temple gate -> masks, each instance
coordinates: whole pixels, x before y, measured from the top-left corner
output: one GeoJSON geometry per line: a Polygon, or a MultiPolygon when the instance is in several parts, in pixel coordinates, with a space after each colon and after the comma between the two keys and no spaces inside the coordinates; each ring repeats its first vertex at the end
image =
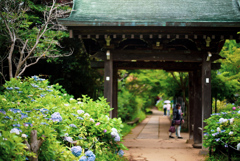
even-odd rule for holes
{"type": "Polygon", "coordinates": [[[203,0],[199,1],[193,0],[180,0],[176,1],[172,0],[106,0],[102,1],[98,0],[75,0],[71,14],[68,18],[60,20],[62,24],[68,27],[71,38],[78,38],[83,42],[88,53],[99,61],[92,62],[92,67],[97,68],[104,68],[104,95],[110,105],[114,110],[110,113],[111,117],[117,117],[117,73],[118,69],[162,69],[168,71],[174,71],[189,72],[189,98],[188,119],[190,129],[189,132],[189,139],[193,139],[195,148],[202,143],[202,138],[203,134],[198,131],[204,127],[203,120],[211,116],[211,70],[215,70],[220,68],[220,64],[213,62],[222,58],[219,54],[226,39],[234,39],[239,41],[240,37],[237,33],[240,29],[240,0],[203,0]]]}

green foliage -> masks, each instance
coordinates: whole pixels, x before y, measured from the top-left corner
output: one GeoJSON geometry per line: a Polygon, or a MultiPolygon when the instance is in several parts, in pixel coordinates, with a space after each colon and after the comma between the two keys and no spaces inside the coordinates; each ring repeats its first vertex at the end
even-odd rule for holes
{"type": "MultiPolygon", "coordinates": [[[[63,10],[71,9],[67,6],[62,7],[57,4],[52,4],[53,6],[52,11],[50,6],[46,5],[51,3],[40,3],[42,4],[35,3],[31,0],[16,0],[12,1],[6,0],[2,0],[0,3],[0,17],[2,21],[0,23],[1,30],[0,41],[0,57],[2,68],[7,65],[10,70],[2,70],[0,76],[1,79],[8,80],[7,77],[11,78],[15,76],[15,78],[23,73],[26,67],[28,67],[38,62],[38,58],[45,57],[57,57],[65,54],[59,42],[65,37],[68,37],[68,33],[62,30],[58,30],[59,25],[56,19],[57,10],[63,10]],[[6,56],[8,56],[12,61],[7,61],[6,56]],[[15,65],[13,68],[13,63],[15,65]]],[[[53,59],[49,59],[50,61],[53,59]]]]}
{"type": "Polygon", "coordinates": [[[43,161],[48,160],[77,160],[82,156],[87,149],[93,151],[96,156],[97,160],[124,160],[124,158],[118,156],[115,152],[121,149],[126,149],[123,144],[117,142],[111,135],[114,127],[116,129],[120,138],[122,137],[121,132],[123,127],[121,119],[110,119],[109,116],[110,107],[104,98],[94,101],[90,98],[86,96],[80,99],[75,99],[70,95],[66,94],[59,85],[49,85],[48,81],[35,76],[24,80],[18,79],[12,79],[4,85],[6,89],[3,95],[0,95],[0,160],[25,160],[26,157],[35,156],[33,152],[28,152],[25,142],[31,143],[30,135],[32,130],[37,130],[38,139],[42,138],[44,141],[40,149],[38,158],[43,161]],[[76,157],[72,154],[70,148],[74,145],[78,145],[82,147],[83,151],[80,157],[76,157]],[[13,128],[18,128],[17,132],[14,133],[13,128]]]}

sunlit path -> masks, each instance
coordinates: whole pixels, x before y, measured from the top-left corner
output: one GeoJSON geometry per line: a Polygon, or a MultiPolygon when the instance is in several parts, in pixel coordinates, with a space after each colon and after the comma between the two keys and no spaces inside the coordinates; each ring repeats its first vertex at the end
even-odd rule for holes
{"type": "Polygon", "coordinates": [[[149,116],[141,123],[133,129],[131,133],[124,137],[124,145],[130,149],[125,151],[125,155],[129,158],[130,161],[197,161],[204,160],[204,157],[198,154],[201,149],[194,149],[191,144],[185,144],[188,137],[188,133],[182,133],[183,139],[169,139],[168,134],[168,130],[170,125],[170,121],[167,116],[163,116],[163,112],[158,111],[153,109],[153,115],[149,116]]]}

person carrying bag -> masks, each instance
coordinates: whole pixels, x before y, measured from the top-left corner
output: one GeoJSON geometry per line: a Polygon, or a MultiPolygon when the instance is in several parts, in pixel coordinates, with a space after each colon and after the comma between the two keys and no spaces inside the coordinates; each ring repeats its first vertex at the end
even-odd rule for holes
{"type": "MultiPolygon", "coordinates": [[[[181,128],[181,123],[185,121],[182,119],[181,105],[179,104],[180,103],[176,104],[176,107],[173,111],[173,118],[171,127],[174,123],[175,127],[175,129],[177,134],[178,139],[182,139],[180,132],[181,128]]],[[[173,132],[172,132],[173,130],[170,131],[170,128],[169,130],[169,138],[174,138],[172,135],[175,131],[173,132]]]]}

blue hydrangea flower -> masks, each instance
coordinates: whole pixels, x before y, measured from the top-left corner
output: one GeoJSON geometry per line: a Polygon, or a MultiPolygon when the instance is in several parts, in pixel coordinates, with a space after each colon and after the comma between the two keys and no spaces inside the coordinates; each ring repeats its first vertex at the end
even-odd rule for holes
{"type": "Polygon", "coordinates": [[[23,91],[16,91],[19,93],[23,93],[23,91]]]}
{"type": "Polygon", "coordinates": [[[86,156],[82,156],[79,160],[80,161],[87,161],[87,157],[86,156]]]}
{"type": "Polygon", "coordinates": [[[40,97],[45,97],[46,94],[40,94],[40,97]]]}
{"type": "Polygon", "coordinates": [[[77,126],[73,124],[68,125],[71,127],[77,128],[77,126]]]}
{"type": "Polygon", "coordinates": [[[13,88],[11,87],[6,87],[7,90],[13,90],[13,88]]]}
{"type": "Polygon", "coordinates": [[[40,108],[40,112],[43,114],[47,114],[49,110],[47,109],[42,108],[41,110],[40,108]]]}
{"type": "Polygon", "coordinates": [[[0,109],[0,113],[4,114],[5,116],[6,112],[4,109],[3,109],[0,109]]]}
{"type": "Polygon", "coordinates": [[[37,88],[40,86],[33,84],[32,85],[31,83],[32,87],[37,88]]]}
{"type": "Polygon", "coordinates": [[[48,92],[52,92],[54,90],[47,90],[48,92]]]}
{"type": "Polygon", "coordinates": [[[81,146],[73,146],[71,149],[72,154],[77,157],[81,155],[82,151],[82,150],[81,146]]]}
{"type": "Polygon", "coordinates": [[[95,157],[94,157],[90,156],[92,157],[88,157],[87,161],[95,161],[95,157]]]}
{"type": "Polygon", "coordinates": [[[18,87],[17,87],[13,87],[17,90],[21,89],[18,87]]]}
{"type": "Polygon", "coordinates": [[[90,150],[89,150],[85,152],[85,155],[89,157],[92,157],[90,156],[95,157],[94,153],[90,150]]]}
{"type": "Polygon", "coordinates": [[[77,117],[77,119],[83,120],[83,118],[81,117],[77,117]]]}
{"type": "Polygon", "coordinates": [[[22,125],[18,124],[13,124],[13,127],[20,127],[22,125]]]}
{"type": "Polygon", "coordinates": [[[12,108],[8,110],[12,112],[15,113],[21,113],[21,110],[19,109],[12,108]]]}
{"type": "Polygon", "coordinates": [[[43,122],[42,121],[41,125],[49,125],[47,123],[43,122]]]}
{"type": "Polygon", "coordinates": [[[120,149],[118,152],[118,155],[122,157],[124,155],[124,151],[120,149]]]}

